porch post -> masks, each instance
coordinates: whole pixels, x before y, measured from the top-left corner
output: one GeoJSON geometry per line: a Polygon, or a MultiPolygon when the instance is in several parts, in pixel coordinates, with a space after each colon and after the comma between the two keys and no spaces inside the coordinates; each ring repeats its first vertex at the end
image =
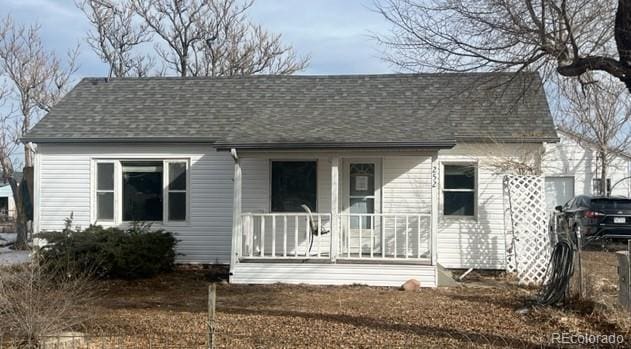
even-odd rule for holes
{"type": "Polygon", "coordinates": [[[330,227],[331,235],[330,258],[331,262],[335,262],[337,257],[339,244],[339,204],[339,157],[333,157],[331,160],[331,229],[330,227]]]}
{"type": "Polygon", "coordinates": [[[242,228],[241,227],[242,223],[241,219],[242,203],[242,172],[238,155],[235,148],[230,151],[234,161],[233,193],[232,241],[232,247],[230,265],[230,273],[232,274],[233,269],[238,262],[241,251],[242,228]]]}
{"type": "Polygon", "coordinates": [[[437,159],[437,154],[433,154],[431,163],[432,165],[432,177],[431,181],[432,185],[431,192],[431,229],[430,233],[431,249],[431,261],[432,265],[437,265],[437,249],[438,245],[437,240],[438,220],[439,210],[439,199],[440,173],[440,165],[437,159]]]}

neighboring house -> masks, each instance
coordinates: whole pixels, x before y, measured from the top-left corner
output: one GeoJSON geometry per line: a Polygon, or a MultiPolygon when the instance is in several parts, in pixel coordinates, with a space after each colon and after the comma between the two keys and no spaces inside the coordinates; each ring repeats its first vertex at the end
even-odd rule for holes
{"type": "MultiPolygon", "coordinates": [[[[8,182],[4,182],[0,181],[0,221],[7,218],[15,219],[16,213],[15,202],[12,190],[8,182]]],[[[22,172],[15,172],[14,176],[18,182],[22,179],[22,172]]]]}
{"type": "MultiPolygon", "coordinates": [[[[546,183],[546,198],[548,210],[553,210],[555,206],[564,204],[576,195],[602,195],[600,188],[600,163],[596,150],[590,143],[574,133],[558,128],[560,142],[555,144],[547,144],[542,167],[546,183]]],[[[612,161],[607,171],[608,175],[607,182],[610,189],[610,195],[631,197],[631,170],[631,154],[621,154],[612,161]]]]}
{"type": "Polygon", "coordinates": [[[425,286],[437,285],[437,264],[450,268],[506,268],[503,177],[489,161],[490,154],[510,157],[526,148],[541,154],[544,143],[558,140],[539,77],[535,74],[491,74],[452,74],[324,76],[262,76],[223,78],[199,78],[83,79],[23,140],[37,144],[35,163],[35,231],[63,229],[65,217],[73,213],[75,224],[121,225],[133,220],[153,221],[155,225],[177,233],[179,263],[230,263],[232,283],[289,283],[398,285],[414,276],[425,286]],[[313,212],[311,221],[303,205],[313,212]]]}
{"type": "Polygon", "coordinates": [[[15,218],[15,203],[10,185],[5,184],[0,186],[0,221],[4,220],[8,218],[15,218]]]}

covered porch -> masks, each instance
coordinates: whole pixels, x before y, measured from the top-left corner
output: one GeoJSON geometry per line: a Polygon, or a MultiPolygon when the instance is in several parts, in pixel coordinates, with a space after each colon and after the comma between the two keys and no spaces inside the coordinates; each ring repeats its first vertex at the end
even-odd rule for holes
{"type": "Polygon", "coordinates": [[[436,236],[438,199],[437,162],[437,149],[404,150],[269,151],[233,150],[232,155],[234,160],[233,223],[231,266],[231,283],[259,283],[364,284],[380,286],[399,286],[410,278],[420,280],[422,286],[436,287],[436,236]]]}

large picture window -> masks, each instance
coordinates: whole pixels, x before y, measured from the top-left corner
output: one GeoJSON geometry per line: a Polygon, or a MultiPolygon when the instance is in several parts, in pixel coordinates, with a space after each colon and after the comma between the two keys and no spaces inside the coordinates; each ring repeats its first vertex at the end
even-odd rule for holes
{"type": "Polygon", "coordinates": [[[303,212],[302,204],[307,205],[312,211],[316,211],[317,183],[317,161],[273,161],[271,167],[271,195],[272,199],[271,207],[273,212],[303,212]]]}
{"type": "Polygon", "coordinates": [[[186,221],[188,217],[188,162],[181,160],[100,160],[96,162],[95,209],[96,219],[100,221],[110,221],[118,223],[131,221],[158,222],[186,221]]]}
{"type": "Polygon", "coordinates": [[[474,216],[475,212],[476,174],[475,167],[469,163],[465,165],[444,165],[443,206],[443,214],[447,216],[474,216]]]}
{"type": "Polygon", "coordinates": [[[163,162],[122,162],[122,213],[124,221],[159,221],[163,220],[163,162]]]}

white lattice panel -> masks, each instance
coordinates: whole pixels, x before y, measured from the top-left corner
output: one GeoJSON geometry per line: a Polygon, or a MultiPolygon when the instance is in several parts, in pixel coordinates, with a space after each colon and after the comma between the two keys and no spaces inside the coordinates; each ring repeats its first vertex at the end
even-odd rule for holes
{"type": "Polygon", "coordinates": [[[505,178],[512,231],[507,232],[507,240],[511,241],[507,253],[507,262],[508,270],[516,272],[521,284],[537,285],[544,282],[546,270],[549,261],[551,249],[548,232],[548,228],[546,210],[544,178],[536,176],[516,176],[510,175],[505,178]]]}

